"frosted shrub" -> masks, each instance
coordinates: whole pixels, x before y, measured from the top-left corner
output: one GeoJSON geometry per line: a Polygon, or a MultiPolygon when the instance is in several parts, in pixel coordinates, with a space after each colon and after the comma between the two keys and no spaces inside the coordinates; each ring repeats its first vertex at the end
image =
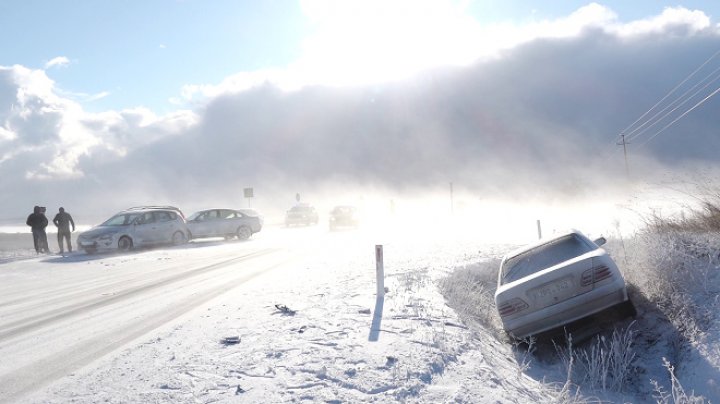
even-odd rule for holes
{"type": "Polygon", "coordinates": [[[470,320],[476,322],[499,336],[502,328],[495,306],[494,298],[499,260],[492,259],[480,263],[455,270],[440,282],[440,288],[448,303],[464,321],[470,320]]]}
{"type": "Polygon", "coordinates": [[[629,327],[624,330],[614,330],[609,339],[602,336],[598,337],[590,347],[579,351],[578,360],[584,371],[583,383],[587,384],[594,390],[620,392],[633,373],[635,356],[633,348],[634,331],[629,327]]]}
{"type": "Polygon", "coordinates": [[[707,327],[713,308],[707,307],[704,303],[713,283],[708,281],[720,268],[720,260],[717,247],[720,243],[720,235],[711,233],[697,233],[659,225],[654,225],[625,242],[627,255],[622,259],[617,261],[627,282],[632,285],[654,306],[649,309],[659,309],[687,339],[692,340],[707,327]]]}
{"type": "Polygon", "coordinates": [[[561,358],[566,370],[566,380],[559,388],[557,384],[546,385],[545,387],[549,390],[555,392],[554,402],[562,404],[584,404],[592,401],[588,399],[584,398],[580,391],[580,387],[573,382],[574,360],[571,335],[566,336],[567,342],[566,348],[563,349],[555,345],[556,350],[561,358]]]}
{"type": "Polygon", "coordinates": [[[614,330],[611,336],[607,338],[603,336],[596,337],[590,345],[584,348],[573,348],[572,335],[566,335],[566,343],[563,347],[555,345],[556,352],[560,361],[564,366],[568,376],[568,383],[573,382],[586,387],[594,391],[609,392],[621,392],[624,385],[628,384],[634,372],[636,355],[633,348],[633,341],[635,332],[631,329],[632,325],[623,330],[614,330]]]}
{"type": "Polygon", "coordinates": [[[654,390],[653,396],[658,404],[702,404],[706,403],[706,399],[701,396],[695,396],[693,391],[689,394],[686,392],[677,378],[674,373],[674,367],[664,357],[663,360],[664,367],[669,371],[671,384],[670,392],[667,392],[656,380],[651,380],[654,390]]]}

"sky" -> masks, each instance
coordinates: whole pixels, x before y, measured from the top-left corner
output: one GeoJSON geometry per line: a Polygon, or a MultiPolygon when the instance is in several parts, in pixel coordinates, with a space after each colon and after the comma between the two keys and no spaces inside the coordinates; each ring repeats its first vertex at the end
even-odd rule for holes
{"type": "Polygon", "coordinates": [[[598,172],[617,177],[625,170],[616,136],[628,127],[633,173],[637,177],[681,166],[714,167],[718,145],[714,70],[720,62],[711,58],[720,48],[718,19],[720,5],[710,1],[665,2],[499,1],[341,1],[317,0],[262,2],[160,0],[151,2],[7,1],[0,4],[0,179],[3,192],[0,201],[9,216],[18,216],[27,206],[72,204],[80,209],[96,206],[111,192],[124,191],[110,206],[158,201],[201,205],[237,198],[243,187],[254,186],[267,195],[340,184],[398,190],[438,186],[453,180],[469,191],[507,190],[507,175],[523,172],[521,183],[541,184],[576,193],[598,172]],[[676,114],[651,128],[629,126],[706,61],[710,61],[695,78],[709,77],[707,87],[686,88],[696,97],[666,110],[676,114]],[[675,118],[679,121],[658,132],[675,118]]]}

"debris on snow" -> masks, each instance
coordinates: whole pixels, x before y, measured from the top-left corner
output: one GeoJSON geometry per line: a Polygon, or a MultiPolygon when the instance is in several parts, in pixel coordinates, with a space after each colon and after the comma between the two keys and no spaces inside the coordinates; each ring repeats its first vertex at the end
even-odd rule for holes
{"type": "Polygon", "coordinates": [[[285,315],[289,315],[291,316],[296,314],[296,311],[289,308],[285,305],[280,304],[276,304],[275,306],[277,310],[284,314],[285,315]]]}
{"type": "Polygon", "coordinates": [[[221,341],[222,344],[227,345],[233,345],[238,344],[241,340],[239,336],[226,336],[228,337],[224,337],[221,341]]]}

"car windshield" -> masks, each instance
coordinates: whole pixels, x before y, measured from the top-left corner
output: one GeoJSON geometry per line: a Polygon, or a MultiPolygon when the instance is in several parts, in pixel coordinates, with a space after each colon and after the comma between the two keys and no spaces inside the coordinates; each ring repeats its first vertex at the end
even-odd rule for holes
{"type": "Polygon", "coordinates": [[[118,214],[112,217],[102,224],[102,226],[125,226],[130,224],[138,217],[142,215],[142,213],[125,213],[121,214],[118,214]]]}
{"type": "Polygon", "coordinates": [[[591,251],[597,248],[574,234],[571,234],[566,236],[556,239],[519,254],[506,260],[502,269],[501,284],[509,283],[558,264],[591,251]]]}
{"type": "Polygon", "coordinates": [[[308,212],[312,211],[313,208],[309,206],[293,206],[290,210],[290,212],[308,212]]]}

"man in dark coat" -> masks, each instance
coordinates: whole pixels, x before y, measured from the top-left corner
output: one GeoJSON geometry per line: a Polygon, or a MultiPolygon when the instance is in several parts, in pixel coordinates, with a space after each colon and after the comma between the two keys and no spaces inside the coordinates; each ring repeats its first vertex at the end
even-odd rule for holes
{"type": "Polygon", "coordinates": [[[57,238],[61,255],[64,251],[63,239],[65,239],[68,247],[68,252],[72,252],[71,236],[71,232],[75,231],[75,225],[73,220],[70,214],[66,212],[63,207],[59,207],[59,211],[54,218],[53,222],[58,229],[57,238]],[[71,231],[70,226],[73,226],[71,231]]]}
{"type": "Polygon", "coordinates": [[[47,246],[45,229],[48,225],[48,221],[38,205],[34,207],[34,212],[28,216],[26,224],[31,227],[35,249],[38,254],[42,252],[48,252],[47,246]]]}

